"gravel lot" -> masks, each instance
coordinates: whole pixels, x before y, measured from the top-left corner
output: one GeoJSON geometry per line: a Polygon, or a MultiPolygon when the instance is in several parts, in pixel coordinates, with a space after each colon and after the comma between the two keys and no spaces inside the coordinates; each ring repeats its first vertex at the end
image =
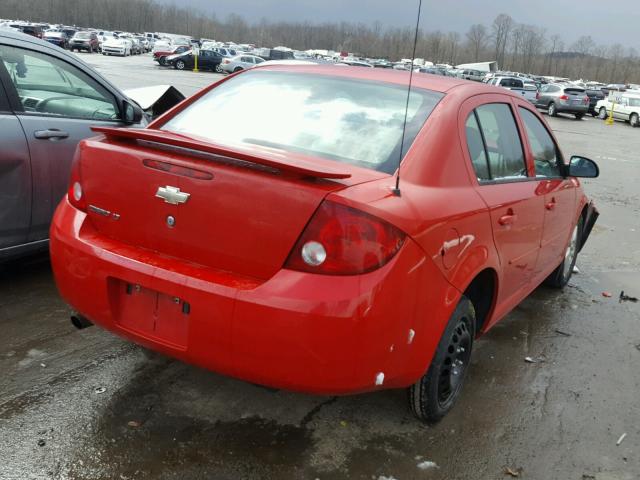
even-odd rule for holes
{"type": "MultiPolygon", "coordinates": [[[[609,127],[597,119],[550,119],[565,154],[584,154],[600,163],[602,177],[585,183],[602,214],[578,262],[580,272],[563,292],[541,287],[478,343],[462,398],[452,413],[434,428],[420,425],[408,413],[404,391],[388,391],[343,398],[309,396],[265,389],[221,376],[153,354],[95,327],[77,332],[68,321],[70,311],[58,297],[46,256],[0,268],[0,479],[377,479],[381,476],[398,479],[506,479],[505,467],[520,473],[520,478],[548,480],[638,480],[640,473],[640,304],[617,302],[620,291],[640,297],[640,189],[638,185],[640,131],[619,123],[609,127]],[[432,461],[438,466],[422,470],[417,464],[432,461]],[[524,362],[526,356],[546,359],[534,364],[524,362]],[[615,443],[623,433],[627,434],[620,446],[615,443]],[[614,298],[604,298],[603,291],[611,292],[614,298]]],[[[124,58],[80,55],[122,88],[171,83],[188,95],[220,77],[211,73],[180,72],[157,67],[148,55],[124,58]]]]}

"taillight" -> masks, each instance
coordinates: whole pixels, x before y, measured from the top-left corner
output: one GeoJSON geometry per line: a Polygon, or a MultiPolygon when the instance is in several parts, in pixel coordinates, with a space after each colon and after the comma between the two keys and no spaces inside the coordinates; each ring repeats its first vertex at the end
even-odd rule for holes
{"type": "Polygon", "coordinates": [[[583,101],[585,104],[589,104],[590,102],[590,100],[588,96],[584,97],[583,101]]]}
{"type": "Polygon", "coordinates": [[[72,163],[70,178],[67,196],[70,203],[76,208],[82,211],[86,212],[87,210],[85,197],[82,185],[82,181],[80,167],[80,148],[78,148],[73,158],[72,163]]]}
{"type": "Polygon", "coordinates": [[[230,60],[226,59],[224,60],[223,61],[224,64],[229,64],[230,62],[230,60]]]}
{"type": "Polygon", "coordinates": [[[386,221],[356,209],[325,200],[320,206],[306,227],[286,261],[285,268],[300,271],[331,275],[352,275],[366,273],[379,268],[388,263],[399,250],[405,239],[404,233],[386,221]]]}

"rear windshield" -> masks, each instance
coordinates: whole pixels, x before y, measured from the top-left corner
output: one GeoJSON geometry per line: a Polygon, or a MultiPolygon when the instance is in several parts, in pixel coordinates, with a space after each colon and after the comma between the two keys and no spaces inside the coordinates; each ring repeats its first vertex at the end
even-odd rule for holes
{"type": "Polygon", "coordinates": [[[583,88],[577,87],[573,87],[569,88],[565,88],[564,91],[565,93],[570,94],[574,94],[585,93],[585,91],[583,88]]]}
{"type": "MultiPolygon", "coordinates": [[[[254,70],[243,74],[215,88],[163,125],[164,130],[205,138],[217,144],[244,147],[262,146],[320,157],[393,174],[398,165],[407,98],[407,87],[386,83],[308,74],[254,70]]],[[[443,94],[413,87],[410,97],[404,146],[401,152],[406,152],[443,94]]]]}
{"type": "Polygon", "coordinates": [[[88,32],[77,32],[75,35],[76,38],[88,38],[90,37],[90,33],[88,32]]]}

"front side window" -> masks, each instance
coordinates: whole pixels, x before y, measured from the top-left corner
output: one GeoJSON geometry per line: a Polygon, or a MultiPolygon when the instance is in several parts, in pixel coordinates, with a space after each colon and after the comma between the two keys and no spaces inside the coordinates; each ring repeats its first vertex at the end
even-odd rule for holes
{"type": "Polygon", "coordinates": [[[98,120],[117,120],[119,116],[116,100],[109,92],[80,70],[55,57],[37,52],[0,44],[0,58],[9,74],[20,98],[24,111],[28,112],[75,118],[84,118],[98,120]]]}
{"type": "Polygon", "coordinates": [[[406,86],[329,76],[259,70],[252,70],[218,86],[177,114],[160,128],[179,133],[203,138],[216,144],[252,148],[257,146],[304,154],[351,164],[392,174],[397,168],[401,152],[406,153],[443,94],[414,87],[410,96],[404,145],[401,150],[407,95],[406,86]]]}
{"type": "Polygon", "coordinates": [[[523,147],[514,117],[509,105],[500,103],[482,105],[476,109],[476,113],[480,128],[483,134],[484,144],[488,160],[488,168],[492,180],[517,180],[527,177],[527,172],[523,147]]]}
{"type": "Polygon", "coordinates": [[[557,146],[540,120],[531,112],[528,109],[520,108],[520,115],[523,121],[534,159],[536,175],[538,177],[560,177],[561,173],[559,165],[559,156],[557,146]]]}

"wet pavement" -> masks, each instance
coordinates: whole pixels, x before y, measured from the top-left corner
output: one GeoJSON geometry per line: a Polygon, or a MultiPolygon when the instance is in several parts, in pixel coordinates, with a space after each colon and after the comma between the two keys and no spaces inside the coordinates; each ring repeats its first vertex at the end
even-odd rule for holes
{"type": "Polygon", "coordinates": [[[128,343],[96,327],[77,332],[68,321],[70,311],[58,297],[46,256],[0,267],[0,479],[380,479],[507,479],[506,468],[526,479],[627,480],[640,479],[640,303],[617,301],[620,291],[640,297],[640,189],[637,182],[640,131],[619,123],[610,128],[594,118],[577,121],[568,118],[550,119],[566,155],[581,153],[600,162],[602,178],[587,182],[586,191],[596,199],[602,215],[578,261],[580,272],[563,292],[540,287],[513,312],[476,343],[465,388],[457,407],[435,427],[422,426],[409,414],[404,391],[387,391],[349,397],[316,397],[261,388],[189,366],[128,343]],[[626,436],[619,446],[615,444],[624,432],[626,436]],[[524,362],[531,356],[537,363],[524,362]]]}

